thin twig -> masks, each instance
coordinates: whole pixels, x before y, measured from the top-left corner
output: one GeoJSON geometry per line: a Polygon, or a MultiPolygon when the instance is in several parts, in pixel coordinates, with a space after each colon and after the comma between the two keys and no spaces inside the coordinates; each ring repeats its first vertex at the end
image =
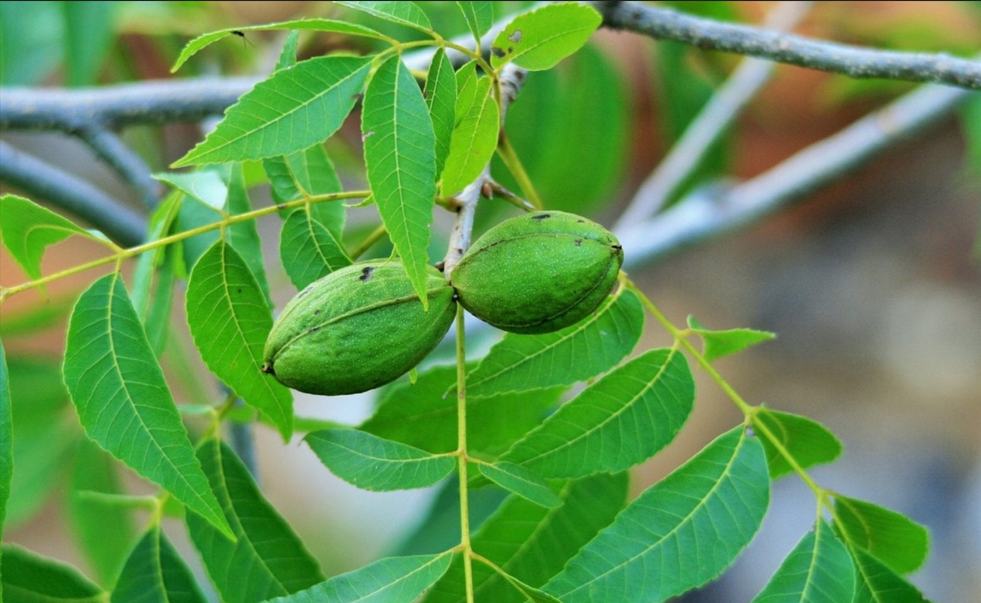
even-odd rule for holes
{"type": "Polygon", "coordinates": [[[626,261],[628,267],[650,262],[674,251],[753,223],[858,169],[885,151],[949,114],[972,94],[966,90],[936,85],[921,87],[850,125],[838,133],[806,148],[766,172],[745,182],[733,185],[718,184],[699,189],[649,222],[620,229],[617,234],[627,252],[626,261]]]}
{"type": "MultiPolygon", "coordinates": [[[[770,80],[775,70],[774,62],[753,58],[745,58],[721,87],[716,91],[655,170],[641,185],[632,202],[621,215],[614,228],[621,229],[648,219],[659,211],[700,166],[706,154],[743,112],[749,103],[770,80]]],[[[805,16],[814,2],[784,1],[773,10],[767,20],[766,26],[779,31],[791,29],[805,16]]]]}
{"type": "Polygon", "coordinates": [[[17,149],[10,144],[0,141],[0,179],[37,199],[43,200],[78,217],[101,231],[117,243],[129,247],[142,243],[146,237],[146,223],[143,217],[122,202],[115,199],[83,180],[17,149]]]}
{"type": "Polygon", "coordinates": [[[919,82],[944,83],[969,89],[981,90],[981,61],[953,57],[942,53],[933,54],[877,50],[818,40],[770,31],[753,26],[725,23],[684,14],[673,10],[631,1],[591,3],[604,15],[604,26],[630,31],[659,39],[671,40],[704,48],[760,57],[812,69],[843,74],[855,78],[878,78],[919,82]]]}
{"type": "Polygon", "coordinates": [[[152,209],[158,206],[162,189],[161,184],[151,177],[151,170],[141,157],[131,149],[115,134],[109,130],[98,127],[87,127],[78,131],[78,137],[85,142],[125,181],[137,192],[141,200],[147,208],[152,209]]]}

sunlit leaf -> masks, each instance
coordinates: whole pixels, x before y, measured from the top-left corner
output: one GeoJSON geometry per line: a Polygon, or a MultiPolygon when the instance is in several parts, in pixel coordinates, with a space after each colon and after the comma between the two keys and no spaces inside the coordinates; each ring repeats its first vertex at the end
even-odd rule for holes
{"type": "Polygon", "coordinates": [[[886,565],[864,551],[852,549],[856,569],[857,587],[853,603],[929,603],[918,589],[898,575],[886,565]]]}
{"type": "Polygon", "coordinates": [[[123,494],[115,462],[110,456],[89,440],[83,440],[79,446],[74,465],[69,503],[70,518],[77,543],[90,563],[99,582],[108,588],[114,584],[125,561],[136,541],[136,533],[131,512],[124,506],[111,504],[92,496],[93,493],[112,495],[123,494]]]}
{"type": "Polygon", "coordinates": [[[919,568],[926,559],[929,549],[929,533],[926,528],[897,512],[866,501],[842,496],[835,496],[835,508],[841,535],[852,547],[861,549],[875,557],[899,574],[904,574],[912,572],[919,568]]]}
{"type": "Polygon", "coordinates": [[[620,290],[593,314],[579,323],[552,333],[540,335],[520,335],[508,333],[501,342],[495,345],[468,379],[467,395],[476,397],[491,396],[503,393],[571,384],[594,376],[609,369],[629,354],[639,339],[643,327],[644,315],[639,300],[632,292],[620,290]]]}
{"type": "Polygon", "coordinates": [[[477,65],[476,61],[470,61],[462,66],[455,74],[455,80],[457,92],[457,96],[455,106],[454,126],[458,125],[470,112],[472,106],[476,99],[477,91],[477,85],[479,78],[477,72],[477,65]]]}
{"type": "Polygon", "coordinates": [[[576,477],[601,472],[614,472],[629,468],[653,456],[673,440],[689,416],[693,406],[695,394],[694,382],[684,356],[674,348],[647,352],[606,375],[562,407],[539,427],[513,446],[503,459],[525,466],[546,477],[576,477]]]}
{"type": "Polygon", "coordinates": [[[739,427],[721,436],[667,477],[644,492],[619,514],[613,524],[588,543],[543,590],[567,603],[655,603],[663,601],[712,580],[730,565],[759,529],[769,501],[769,480],[763,448],[757,439],[746,435],[744,428],[739,427]]]}
{"type": "Polygon", "coordinates": [[[521,466],[506,462],[500,462],[492,464],[479,464],[478,469],[482,475],[503,488],[524,498],[536,504],[547,507],[556,507],[561,505],[562,501],[540,476],[521,466]]]}
{"type": "Polygon", "coordinates": [[[262,25],[244,26],[225,29],[204,34],[188,42],[171,69],[172,73],[177,71],[184,63],[198,52],[213,43],[229,35],[237,35],[233,32],[241,32],[271,30],[309,30],[334,33],[340,33],[346,35],[382,39],[381,34],[365,26],[347,22],[325,19],[301,19],[262,25]]]}
{"type": "Polygon", "coordinates": [[[441,554],[386,558],[354,571],[337,576],[299,593],[271,600],[267,603],[412,603],[446,572],[452,558],[450,552],[441,554]]]}
{"type": "Polygon", "coordinates": [[[452,64],[446,55],[445,50],[441,47],[434,56],[429,69],[425,86],[425,99],[433,125],[436,144],[436,161],[435,174],[441,174],[450,150],[450,143],[455,123],[455,108],[457,96],[456,79],[452,64]]]}
{"type": "Polygon", "coordinates": [[[208,207],[217,210],[215,218],[227,208],[228,196],[228,184],[227,179],[222,177],[221,169],[208,168],[187,172],[167,172],[154,174],[154,178],[169,185],[208,207]]]}
{"type": "Polygon", "coordinates": [[[479,46],[481,37],[489,30],[493,23],[493,8],[490,1],[457,1],[456,3],[463,14],[468,26],[479,46]]]}
{"type": "Polygon", "coordinates": [[[312,432],[303,439],[334,474],[355,486],[367,490],[386,491],[427,487],[442,481],[452,472],[456,464],[453,457],[445,454],[435,455],[411,446],[382,438],[355,429],[334,429],[312,432]]]}
{"type": "Polygon", "coordinates": [[[4,217],[0,224],[0,234],[6,247],[14,259],[31,279],[38,279],[41,275],[41,261],[48,246],[62,241],[72,235],[79,235],[103,243],[103,238],[95,235],[64,218],[23,197],[7,194],[0,197],[0,213],[4,217]]]}
{"type": "Polygon", "coordinates": [[[704,345],[703,355],[708,361],[739,352],[749,347],[771,340],[777,337],[774,333],[749,329],[733,329],[721,331],[715,331],[707,329],[700,324],[693,316],[688,316],[689,327],[702,338],[704,345]]]}
{"type": "Polygon", "coordinates": [[[257,603],[273,597],[290,594],[312,586],[324,580],[317,563],[291,528],[263,496],[248,470],[233,451],[216,438],[209,438],[199,446],[197,455],[237,539],[234,543],[192,512],[186,519],[190,536],[225,603],[257,603]]]}
{"type": "Polygon", "coordinates": [[[73,312],[68,331],[64,365],[64,378],[81,423],[90,439],[148,479],[164,487],[178,500],[205,517],[226,533],[231,533],[197,460],[163,374],[118,274],[114,273],[97,280],[79,299],[73,312]]]}
{"type": "Polygon", "coordinates": [[[243,96],[227,110],[224,118],[206,139],[175,163],[174,167],[196,164],[209,164],[258,159],[292,154],[324,141],[338,129],[352,109],[368,75],[371,59],[348,56],[325,56],[303,61],[290,69],[278,71],[243,96]]]}
{"type": "Polygon", "coordinates": [[[292,212],[283,225],[280,240],[280,257],[284,268],[295,287],[300,290],[315,281],[341,268],[351,265],[351,261],[339,240],[330,231],[303,209],[299,209],[292,212]]]}
{"type": "Polygon", "coordinates": [[[602,16],[591,7],[579,3],[570,2],[548,5],[518,16],[496,37],[491,47],[492,66],[497,68],[511,61],[519,66],[531,71],[551,69],[563,59],[580,49],[602,22],[602,16]]]}
{"type": "MultiPolygon", "coordinates": [[[[0,340],[0,540],[2,540],[3,528],[6,517],[6,508],[10,493],[10,489],[13,472],[13,439],[11,401],[7,364],[3,344],[0,340]]],[[[0,568],[2,568],[2,556],[0,556],[0,568]]]]}
{"type": "Polygon", "coordinates": [[[490,77],[482,77],[477,82],[474,99],[468,112],[453,131],[448,154],[442,177],[442,193],[447,194],[456,193],[476,179],[492,157],[497,146],[500,124],[500,111],[492,90],[490,77]]]}
{"type": "Polygon", "coordinates": [[[81,574],[76,568],[59,561],[39,556],[19,547],[4,544],[2,548],[2,565],[4,569],[1,587],[3,601],[7,603],[108,603],[108,594],[81,574]]]}
{"type": "MultiPolygon", "coordinates": [[[[543,507],[516,496],[511,496],[480,528],[472,539],[474,549],[513,576],[530,586],[539,588],[563,568],[566,562],[571,558],[602,529],[609,525],[625,504],[628,484],[627,474],[601,475],[566,483],[558,493],[563,505],[556,508],[543,507]]],[[[474,564],[473,569],[476,600],[480,603],[521,603],[526,600],[497,574],[484,565],[474,564]]],[[[454,562],[447,574],[424,599],[424,603],[467,603],[464,588],[464,569],[461,562],[454,562]]]]}
{"type": "MultiPolygon", "coordinates": [[[[457,402],[455,389],[447,391],[456,381],[456,366],[439,366],[420,373],[415,384],[404,384],[385,391],[374,415],[361,425],[360,429],[386,439],[394,440],[434,453],[453,452],[457,447],[457,402]]],[[[493,457],[504,451],[515,441],[541,422],[548,409],[557,402],[563,388],[518,392],[491,397],[467,399],[468,451],[493,457]]]]}
{"type": "MultiPolygon", "coordinates": [[[[806,469],[812,466],[833,461],[842,453],[842,446],[839,440],[820,423],[803,416],[763,408],[754,417],[755,421],[762,423],[792,457],[801,468],[806,469]]],[[[782,455],[766,434],[760,437],[766,451],[771,479],[777,479],[794,471],[788,460],[782,455]]]]}
{"type": "Polygon", "coordinates": [[[421,90],[408,69],[397,55],[382,63],[374,74],[365,94],[362,121],[367,178],[384,225],[404,265],[409,278],[422,301],[424,308],[428,308],[428,298],[425,293],[427,254],[435,195],[435,137],[432,123],[421,90]]]}
{"type": "Polygon", "coordinates": [[[835,538],[832,530],[824,520],[819,520],[814,529],[802,538],[770,579],[753,603],[834,603],[851,602],[855,593],[855,574],[854,565],[846,547],[835,538]]]}
{"type": "Polygon", "coordinates": [[[203,359],[210,369],[248,404],[263,412],[274,422],[284,439],[288,439],[292,431],[292,396],[289,390],[261,371],[264,345],[273,324],[271,312],[254,277],[240,254],[223,241],[218,240],[199,260],[191,274],[186,295],[188,325],[203,359]]]}
{"type": "Polygon", "coordinates": [[[154,525],[141,538],[125,563],[111,598],[111,603],[203,603],[207,601],[197,585],[191,572],[163,533],[158,525],[154,525]]]}
{"type": "Polygon", "coordinates": [[[415,28],[427,32],[433,29],[427,16],[418,5],[413,2],[405,0],[398,1],[339,1],[335,3],[367,13],[387,21],[415,28]]]}

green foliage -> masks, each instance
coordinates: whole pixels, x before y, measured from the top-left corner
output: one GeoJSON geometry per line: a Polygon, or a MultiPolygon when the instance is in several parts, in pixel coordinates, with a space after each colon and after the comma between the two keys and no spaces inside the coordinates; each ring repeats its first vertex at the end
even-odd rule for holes
{"type": "Polygon", "coordinates": [[[290,69],[277,71],[267,80],[260,83],[226,111],[225,117],[208,137],[172,166],[177,167],[199,164],[210,164],[266,158],[290,154],[324,141],[338,129],[352,108],[368,74],[370,61],[358,57],[342,56],[326,56],[305,61],[290,69]]]}
{"type": "Polygon", "coordinates": [[[835,508],[841,537],[852,547],[860,549],[875,557],[899,574],[907,574],[919,568],[925,560],[929,549],[929,534],[925,528],[899,513],[868,502],[843,496],[835,496],[835,508]]]}
{"type": "Polygon", "coordinates": [[[289,390],[261,371],[264,345],[273,324],[271,313],[264,301],[258,284],[242,256],[223,241],[218,241],[200,258],[189,278],[187,294],[187,320],[196,345],[209,368],[246,402],[268,416],[277,427],[285,441],[292,435],[292,396],[289,390]]]}
{"type": "Polygon", "coordinates": [[[4,570],[0,591],[6,603],[109,603],[108,594],[86,578],[75,568],[63,563],[36,555],[14,545],[3,545],[0,554],[4,570]]]}
{"type": "Polygon", "coordinates": [[[787,451],[800,467],[806,469],[812,466],[834,461],[842,453],[842,445],[834,435],[818,422],[803,416],[777,411],[767,408],[761,408],[755,419],[762,424],[774,438],[775,442],[768,437],[761,439],[766,450],[770,476],[775,480],[794,471],[788,460],[777,448],[775,444],[779,444],[787,451]]]}
{"type": "Polygon", "coordinates": [[[41,262],[46,248],[73,235],[79,235],[97,240],[103,240],[101,236],[90,233],[66,219],[24,198],[9,194],[0,197],[0,209],[4,218],[0,224],[0,234],[7,249],[15,260],[33,280],[41,277],[41,262]]]}
{"type": "Polygon", "coordinates": [[[206,599],[197,585],[190,571],[163,533],[158,525],[154,525],[143,535],[130,554],[112,593],[111,603],[206,603],[206,599]]]}
{"type": "Polygon", "coordinates": [[[848,551],[842,543],[836,539],[830,527],[825,521],[819,519],[813,531],[804,536],[785,560],[758,596],[754,599],[752,603],[838,603],[853,600],[855,589],[854,565],[848,551]]]}
{"type": "Polygon", "coordinates": [[[290,527],[263,496],[246,468],[233,451],[216,438],[208,438],[198,448],[197,455],[237,539],[232,541],[194,513],[188,514],[187,523],[189,534],[219,592],[226,603],[256,603],[278,596],[287,595],[312,586],[324,580],[316,562],[290,527]]]}
{"type": "MultiPolygon", "coordinates": [[[[370,189],[384,224],[424,307],[428,308],[426,281],[427,250],[430,237],[428,226],[431,221],[435,195],[435,135],[422,92],[400,57],[395,56],[381,64],[374,74],[365,94],[362,121],[365,161],[370,189]]],[[[412,5],[407,2],[392,3],[380,2],[360,4],[385,4],[412,5]]]]}
{"type": "Polygon", "coordinates": [[[394,441],[384,439],[362,431],[350,429],[333,429],[312,432],[304,439],[320,459],[335,475],[362,489],[377,491],[386,491],[427,487],[442,481],[453,471],[455,464],[454,459],[446,454],[434,455],[420,449],[394,441]]]}
{"type": "Polygon", "coordinates": [[[553,67],[563,59],[580,49],[602,22],[601,14],[590,7],[577,3],[570,2],[548,5],[517,17],[496,37],[491,47],[492,65],[497,69],[509,61],[530,71],[546,70],[553,67]]]}
{"type": "Polygon", "coordinates": [[[661,602],[703,584],[716,577],[732,563],[758,530],[769,503],[769,479],[762,445],[739,427],[721,436],[669,476],[646,491],[617,516],[616,520],[583,548],[543,590],[566,602],[619,603],[661,602]],[[654,575],[649,568],[662,568],[654,575]]]}
{"type": "MultiPolygon", "coordinates": [[[[188,42],[173,68],[219,40],[252,31],[287,30],[274,72],[241,97],[209,135],[175,165],[209,165],[199,170],[157,175],[171,191],[150,218],[146,245],[127,251],[22,197],[0,197],[2,240],[32,282],[0,290],[0,299],[39,286],[46,248],[77,234],[107,245],[116,270],[93,281],[71,310],[63,366],[19,356],[0,343],[0,530],[28,519],[70,475],[68,511],[77,546],[105,591],[68,566],[7,546],[2,549],[2,594],[6,603],[204,603],[204,591],[161,530],[163,517],[181,519],[221,601],[239,603],[660,603],[705,584],[731,565],[756,534],[768,506],[772,481],[796,472],[816,494],[819,516],[755,600],[760,603],[914,603],[925,598],[902,577],[923,565],[930,544],[925,528],[893,511],[822,488],[806,472],[841,455],[842,443],[816,420],[747,403],[710,363],[775,337],[752,329],[709,330],[690,317],[687,329],[678,329],[620,272],[620,286],[583,320],[547,335],[506,334],[478,359],[459,322],[456,366],[438,365],[442,350],[423,360],[443,335],[467,290],[430,263],[443,239],[430,233],[436,204],[455,212],[453,195],[477,182],[499,151],[494,179],[557,210],[590,211],[621,183],[629,141],[629,97],[617,67],[587,41],[603,18],[580,2],[549,4],[511,18],[492,45],[490,59],[446,40],[466,30],[478,41],[491,30],[495,6],[486,1],[436,5],[401,2],[338,2],[384,21],[377,30],[343,20],[305,19],[209,32],[188,42]],[[288,441],[295,427],[329,471],[362,489],[384,491],[439,486],[431,511],[397,548],[401,554],[326,580],[301,538],[266,498],[240,457],[221,439],[228,421],[271,425],[288,441]],[[380,387],[422,360],[428,368],[380,389],[374,414],[357,428],[317,418],[293,418],[293,394],[263,370],[264,348],[288,348],[300,336],[327,343],[304,350],[299,382],[317,384],[322,376],[380,387]],[[686,355],[732,398],[745,420],[627,504],[628,470],[658,454],[680,434],[695,404],[695,383],[686,355]],[[297,288],[310,323],[294,324],[269,341],[284,273],[297,288]],[[365,178],[350,173],[359,151],[331,141],[335,166],[322,143],[338,131],[360,101],[365,178]],[[208,372],[229,387],[221,402],[182,333],[173,334],[173,298],[186,291],[186,325],[208,372]],[[280,215],[279,266],[265,266],[257,217],[280,215]],[[502,130],[501,101],[511,64],[532,71],[502,130]],[[633,351],[643,334],[645,307],[674,340],[666,348],[633,351]],[[331,33],[330,46],[374,53],[355,57],[347,50],[296,62],[319,45],[300,45],[300,31],[331,33]],[[347,223],[348,197],[375,206],[384,228],[347,223]],[[405,346],[378,342],[412,337],[437,318],[428,347],[406,361],[405,346]],[[394,248],[392,259],[350,266],[386,232],[394,248]],[[405,319],[431,287],[442,309],[418,323],[405,319]],[[150,481],[151,494],[131,495],[119,461],[150,481]],[[275,206],[253,207],[249,189],[268,180],[275,206]],[[123,283],[123,260],[137,256],[130,296],[123,283]],[[150,513],[143,535],[134,531],[135,510],[150,513]],[[433,52],[428,71],[418,67],[416,50],[433,52]],[[179,409],[160,364],[162,355],[174,383],[179,409]],[[344,190],[345,183],[366,181],[370,190],[344,190]],[[375,286],[380,295],[348,307],[375,286]],[[317,305],[333,294],[336,308],[317,305]],[[319,331],[343,321],[349,329],[319,331]]],[[[67,52],[66,78],[77,85],[99,77],[112,32],[109,4],[38,3],[38,21],[66,25],[67,42],[47,50],[33,24],[11,29],[22,3],[0,4],[0,82],[35,81],[51,70],[48,54],[67,52]],[[39,55],[27,66],[21,45],[39,55]]],[[[668,132],[675,139],[712,92],[714,59],[679,45],[658,45],[668,132]]],[[[28,334],[68,312],[59,301],[4,322],[4,337],[28,334]]],[[[731,3],[685,3],[683,9],[731,18],[731,3]]],[[[725,157],[717,148],[685,186],[719,170],[725,157]]],[[[530,272],[555,288],[554,262],[530,272]]],[[[500,218],[494,201],[480,205],[480,220],[500,218]]],[[[79,272],[84,266],[47,277],[44,282],[79,272]]],[[[498,281],[504,291],[517,272],[498,281]]]]}
{"type": "Polygon", "coordinates": [[[72,315],[66,344],[64,378],[82,426],[89,438],[142,475],[165,488],[177,499],[230,535],[230,529],[197,461],[161,370],[119,276],[112,274],[99,279],[79,298],[72,315]],[[120,421],[127,429],[116,428],[120,421]]]}
{"type": "Polygon", "coordinates": [[[590,474],[623,470],[638,464],[651,457],[673,440],[689,416],[695,397],[694,381],[684,358],[677,349],[649,351],[611,372],[590,386],[511,448],[503,458],[528,467],[547,477],[581,477],[590,474]]]}

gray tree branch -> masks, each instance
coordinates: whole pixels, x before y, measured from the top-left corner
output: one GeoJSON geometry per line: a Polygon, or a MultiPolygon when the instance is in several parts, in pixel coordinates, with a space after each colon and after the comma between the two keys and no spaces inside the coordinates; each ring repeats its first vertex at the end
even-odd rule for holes
{"type": "Polygon", "coordinates": [[[616,231],[625,249],[629,250],[626,259],[628,268],[655,260],[667,254],[759,221],[766,216],[855,171],[885,151],[946,116],[973,94],[965,90],[929,84],[911,92],[881,109],[862,118],[833,136],[807,147],[763,174],[741,183],[718,183],[697,190],[648,222],[632,226],[628,225],[616,231]]]}
{"type": "Polygon", "coordinates": [[[48,200],[95,227],[122,246],[129,247],[142,243],[146,236],[146,223],[144,218],[121,202],[111,197],[87,182],[0,141],[0,178],[28,194],[48,200]]]}
{"type": "Polygon", "coordinates": [[[671,40],[704,48],[753,56],[812,69],[842,74],[855,78],[879,78],[917,82],[943,83],[981,91],[981,61],[959,58],[940,53],[936,54],[884,51],[810,39],[800,36],[776,32],[751,26],[726,23],[687,15],[673,10],[631,1],[590,3],[604,15],[604,26],[642,34],[657,39],[671,40]]]}
{"type": "Polygon", "coordinates": [[[115,134],[109,130],[101,128],[84,128],[78,132],[78,136],[127,183],[137,192],[141,200],[147,208],[152,209],[157,206],[162,189],[159,183],[151,177],[151,170],[139,155],[131,149],[115,134]]]}

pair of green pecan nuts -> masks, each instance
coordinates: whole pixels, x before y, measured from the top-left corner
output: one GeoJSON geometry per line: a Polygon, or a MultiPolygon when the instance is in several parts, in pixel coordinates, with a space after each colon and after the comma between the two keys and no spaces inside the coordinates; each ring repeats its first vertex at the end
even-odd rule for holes
{"type": "Polygon", "coordinates": [[[479,237],[452,272],[449,283],[439,270],[429,266],[427,278],[428,313],[411,284],[401,262],[386,260],[366,261],[338,270],[305,288],[290,301],[276,321],[265,346],[263,370],[290,388],[321,395],[340,395],[368,391],[392,381],[416,366],[444,337],[456,316],[457,302],[480,319],[502,330],[524,334],[549,333],[574,324],[591,314],[611,292],[623,261],[623,250],[612,233],[596,223],[572,214],[552,211],[527,214],[504,221],[479,237]]]}

